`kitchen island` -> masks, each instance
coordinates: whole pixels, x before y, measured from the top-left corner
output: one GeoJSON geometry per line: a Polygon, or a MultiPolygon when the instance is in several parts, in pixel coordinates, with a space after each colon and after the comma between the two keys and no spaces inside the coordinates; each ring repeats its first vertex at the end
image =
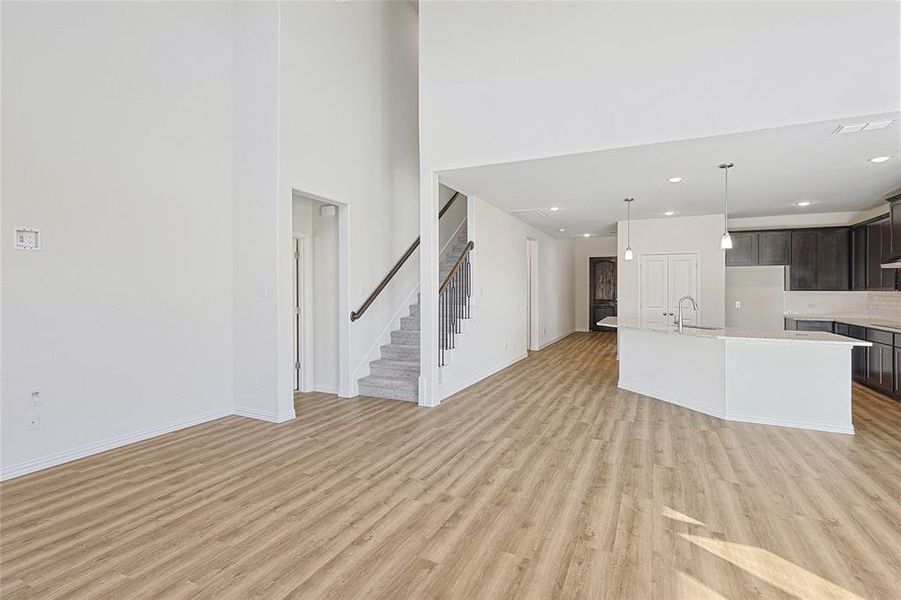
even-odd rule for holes
{"type": "Polygon", "coordinates": [[[758,331],[727,328],[696,328],[686,326],[681,333],[675,325],[608,316],[598,324],[618,329],[619,387],[727,420],[739,421],[852,434],[851,405],[851,351],[854,346],[870,346],[869,342],[823,332],[801,331],[758,331]]]}

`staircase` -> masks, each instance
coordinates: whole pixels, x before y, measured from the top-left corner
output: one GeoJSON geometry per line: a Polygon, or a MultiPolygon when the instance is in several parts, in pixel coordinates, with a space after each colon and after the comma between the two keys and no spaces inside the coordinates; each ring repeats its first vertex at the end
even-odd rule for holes
{"type": "MultiPolygon", "coordinates": [[[[420,295],[417,293],[417,302],[409,307],[409,315],[400,319],[400,328],[391,332],[391,343],[380,347],[380,358],[370,362],[370,375],[359,379],[358,383],[360,395],[405,401],[418,402],[418,380],[420,372],[420,295]]],[[[442,254],[439,270],[439,281],[444,281],[468,243],[465,222],[442,254]]],[[[459,322],[462,317],[454,317],[453,325],[459,332],[459,322]]]]}

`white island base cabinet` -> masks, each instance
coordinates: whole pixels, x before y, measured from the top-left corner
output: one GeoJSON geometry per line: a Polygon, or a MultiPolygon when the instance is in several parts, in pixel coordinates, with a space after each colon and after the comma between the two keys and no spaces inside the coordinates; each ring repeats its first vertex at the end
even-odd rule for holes
{"type": "Polygon", "coordinates": [[[653,329],[620,326],[618,327],[619,387],[724,419],[738,421],[850,434],[854,433],[851,415],[851,350],[855,341],[830,334],[817,334],[816,339],[790,338],[779,332],[771,340],[756,332],[743,337],[727,330],[679,332],[654,325],[653,329]]]}

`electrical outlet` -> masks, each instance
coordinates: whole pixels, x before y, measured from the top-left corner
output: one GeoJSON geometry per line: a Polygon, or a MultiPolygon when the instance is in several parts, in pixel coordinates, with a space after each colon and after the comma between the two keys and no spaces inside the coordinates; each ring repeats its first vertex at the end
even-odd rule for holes
{"type": "Polygon", "coordinates": [[[32,408],[36,408],[40,406],[42,402],[41,399],[41,388],[34,388],[29,390],[28,395],[28,405],[32,408]]]}
{"type": "Polygon", "coordinates": [[[39,429],[40,425],[40,419],[39,415],[34,414],[30,414],[26,416],[26,426],[27,430],[35,430],[39,429]]]}
{"type": "Polygon", "coordinates": [[[504,349],[507,350],[508,348],[508,342],[505,341],[504,344],[504,349]]]}

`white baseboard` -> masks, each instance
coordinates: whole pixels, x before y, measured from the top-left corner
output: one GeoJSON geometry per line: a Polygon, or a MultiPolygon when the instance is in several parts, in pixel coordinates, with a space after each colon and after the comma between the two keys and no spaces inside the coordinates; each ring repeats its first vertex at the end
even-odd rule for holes
{"type": "Polygon", "coordinates": [[[705,405],[698,403],[686,398],[673,394],[669,392],[648,387],[643,385],[626,382],[621,379],[617,382],[619,388],[663,401],[719,418],[724,419],[725,415],[724,411],[705,405]]]}
{"type": "Polygon", "coordinates": [[[528,354],[524,353],[501,362],[459,382],[452,382],[445,386],[439,386],[438,393],[438,403],[458,392],[522,360],[527,358],[528,354]]]}
{"type": "Polygon", "coordinates": [[[834,433],[849,434],[854,434],[854,429],[853,425],[848,425],[818,422],[801,419],[793,419],[779,418],[749,414],[735,411],[726,410],[726,420],[760,424],[803,429],[834,433]]]}
{"type": "Polygon", "coordinates": [[[232,414],[236,415],[265,421],[273,423],[282,423],[295,418],[296,414],[293,408],[289,411],[279,413],[268,411],[263,411],[248,407],[236,406],[232,414]]]}
{"type": "Polygon", "coordinates": [[[696,403],[688,399],[666,392],[645,387],[620,380],[617,384],[619,388],[660,400],[728,421],[742,422],[758,424],[846,434],[854,434],[853,425],[846,426],[842,424],[828,423],[798,419],[792,419],[745,413],[740,411],[720,410],[696,403]]]}
{"type": "Polygon", "coordinates": [[[312,391],[317,392],[332,394],[338,394],[339,390],[338,386],[333,384],[314,383],[312,387],[312,391]]]}
{"type": "Polygon", "coordinates": [[[548,341],[543,344],[539,345],[539,350],[546,348],[551,345],[571,335],[577,331],[575,328],[573,328],[554,338],[548,341]]]}
{"type": "Polygon", "coordinates": [[[229,409],[204,412],[188,418],[181,419],[92,443],[61,451],[39,458],[8,466],[0,469],[0,481],[24,475],[130,444],[142,441],[168,433],[231,415],[233,411],[229,409]]]}
{"type": "Polygon", "coordinates": [[[583,328],[579,327],[574,329],[575,332],[589,332],[590,330],[586,328],[583,328]]]}

